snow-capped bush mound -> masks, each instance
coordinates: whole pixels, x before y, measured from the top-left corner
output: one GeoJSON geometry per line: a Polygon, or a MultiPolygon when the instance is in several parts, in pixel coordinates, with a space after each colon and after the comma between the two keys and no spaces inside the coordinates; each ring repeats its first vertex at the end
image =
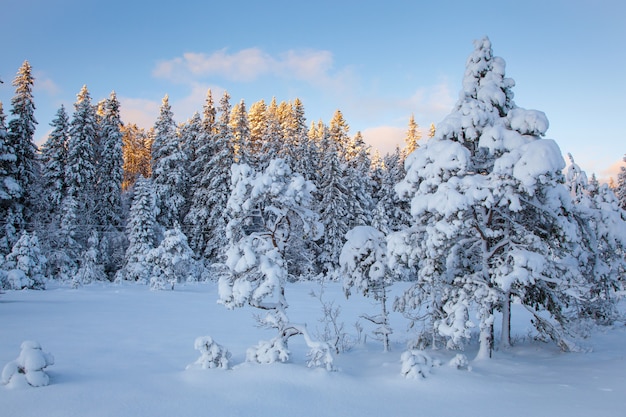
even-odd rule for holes
{"type": "Polygon", "coordinates": [[[448,365],[455,368],[459,370],[464,370],[471,371],[472,367],[469,365],[469,361],[466,355],[462,354],[458,354],[448,362],[448,365]]]}
{"type": "Polygon", "coordinates": [[[432,367],[435,365],[431,357],[421,350],[407,350],[401,354],[401,364],[402,362],[401,372],[407,379],[425,379],[430,375],[432,367]]]}
{"type": "Polygon", "coordinates": [[[230,365],[229,361],[231,357],[231,353],[225,348],[216,342],[209,336],[197,337],[194,343],[194,348],[199,351],[200,351],[201,355],[195,363],[187,367],[187,369],[195,367],[199,367],[202,369],[210,369],[214,368],[229,369],[230,365]]]}
{"type": "Polygon", "coordinates": [[[45,368],[54,364],[54,357],[49,353],[43,352],[39,343],[34,341],[24,341],[21,345],[21,352],[17,359],[6,364],[2,372],[2,383],[13,388],[27,386],[29,385],[34,387],[45,386],[49,384],[49,377],[44,371],[45,368]]]}
{"type": "Polygon", "coordinates": [[[268,341],[261,341],[255,346],[247,350],[246,360],[249,362],[254,362],[264,364],[269,364],[277,362],[285,362],[289,359],[290,353],[282,338],[278,337],[268,341]]]}

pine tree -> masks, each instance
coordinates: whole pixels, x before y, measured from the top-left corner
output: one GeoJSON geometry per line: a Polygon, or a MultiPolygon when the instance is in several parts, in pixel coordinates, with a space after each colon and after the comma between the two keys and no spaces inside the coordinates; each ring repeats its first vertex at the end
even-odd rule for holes
{"type": "Polygon", "coordinates": [[[332,274],[339,269],[339,255],[344,243],[346,234],[349,229],[348,222],[350,205],[349,198],[349,192],[343,181],[345,168],[340,159],[337,143],[328,136],[321,141],[321,147],[324,151],[321,163],[320,184],[317,193],[318,206],[316,210],[319,214],[320,220],[324,227],[324,233],[319,243],[321,252],[319,257],[320,267],[326,273],[332,274]]]}
{"type": "Polygon", "coordinates": [[[227,253],[227,265],[231,273],[220,278],[219,289],[220,302],[230,309],[249,305],[267,312],[263,320],[265,324],[277,330],[277,335],[271,342],[262,342],[255,348],[249,350],[247,359],[263,363],[288,360],[289,355],[287,348],[288,338],[301,333],[311,349],[309,365],[332,367],[329,345],[312,341],[305,327],[290,322],[286,313],[288,305],[285,296],[285,286],[288,274],[285,253],[292,236],[297,235],[316,240],[321,230],[315,214],[310,208],[314,186],[300,175],[293,173],[282,159],[272,160],[265,171],[257,173],[246,164],[235,164],[232,169],[233,190],[228,201],[228,207],[233,216],[226,231],[230,241],[227,253]],[[256,224],[250,224],[252,210],[259,212],[252,219],[256,224]]]}
{"type": "Polygon", "coordinates": [[[156,203],[156,197],[152,182],[150,178],[139,177],[135,185],[135,193],[129,215],[127,230],[129,245],[126,251],[124,265],[116,274],[116,280],[123,280],[136,281],[146,283],[149,281],[151,272],[150,266],[147,261],[147,257],[149,253],[157,244],[159,232],[156,217],[158,210],[156,203]]]}
{"type": "Polygon", "coordinates": [[[11,101],[12,106],[11,113],[13,117],[8,124],[8,134],[5,139],[5,158],[13,158],[7,155],[14,155],[15,159],[10,163],[6,174],[10,179],[8,183],[10,188],[10,200],[3,217],[5,224],[0,234],[0,239],[3,243],[4,250],[11,247],[17,240],[26,223],[33,214],[34,208],[34,201],[38,195],[35,189],[38,171],[38,166],[36,156],[36,147],[33,140],[37,122],[34,116],[35,105],[32,92],[34,81],[32,74],[32,69],[28,61],[24,61],[12,83],[15,88],[15,94],[11,101]]]}
{"type": "MultiPolygon", "coordinates": [[[[616,194],[619,202],[619,206],[620,206],[622,210],[626,210],[626,166],[622,166],[618,175],[618,180],[616,186],[616,194]]],[[[626,156],[622,159],[626,164],[626,156]]]]}
{"type": "Polygon", "coordinates": [[[67,162],[65,169],[65,179],[66,189],[65,198],[70,198],[73,203],[64,205],[65,210],[77,210],[74,214],[65,213],[64,216],[76,220],[76,224],[66,223],[66,227],[70,227],[76,232],[72,232],[74,240],[81,246],[86,247],[87,240],[98,221],[94,215],[95,209],[97,177],[96,170],[96,157],[95,148],[97,141],[97,127],[95,110],[91,103],[91,98],[86,86],[83,86],[77,97],[75,109],[70,125],[70,136],[68,142],[67,162]]]}
{"type": "Polygon", "coordinates": [[[108,233],[116,230],[122,225],[121,206],[121,187],[123,179],[123,162],[121,125],[119,103],[114,91],[104,103],[100,127],[100,136],[101,152],[99,162],[97,166],[97,190],[98,202],[97,213],[98,223],[101,227],[101,231],[108,233]]]}
{"type": "Polygon", "coordinates": [[[418,125],[415,121],[414,115],[412,113],[409,120],[408,130],[405,139],[405,146],[404,151],[405,155],[408,155],[418,148],[419,146],[418,142],[421,138],[421,133],[418,125]]]}
{"type": "Polygon", "coordinates": [[[239,103],[232,108],[229,125],[233,138],[233,148],[235,152],[235,158],[236,162],[249,164],[256,167],[257,164],[256,157],[251,141],[251,135],[245,103],[243,99],[239,103]]]}
{"type": "Polygon", "coordinates": [[[66,192],[65,175],[65,168],[67,163],[67,159],[69,136],[69,119],[63,105],[56,112],[56,118],[49,124],[54,128],[41,148],[42,173],[43,181],[43,188],[46,195],[45,199],[49,208],[58,214],[63,198],[66,192]]]}
{"type": "Polygon", "coordinates": [[[475,50],[468,59],[460,98],[452,112],[439,124],[436,136],[407,157],[407,176],[397,188],[401,195],[411,199],[412,229],[394,234],[389,243],[393,260],[417,267],[417,282],[398,302],[397,307],[404,310],[430,304],[433,335],[445,338],[449,347],[460,346],[470,333],[469,311],[472,304],[478,312],[480,335],[479,358],[489,357],[493,348],[493,324],[496,310],[502,311],[502,346],[509,346],[511,297],[515,296],[533,314],[537,330],[547,337],[551,337],[564,349],[575,349],[568,334],[566,306],[582,292],[582,274],[570,265],[580,245],[576,225],[563,183],[561,171],[565,166],[558,146],[551,140],[541,139],[548,127],[547,117],[541,112],[518,108],[513,101],[513,80],[504,77],[504,60],[493,56],[490,41],[486,38],[475,43],[475,50]]]}
{"type": "Polygon", "coordinates": [[[183,209],[185,204],[185,197],[187,181],[187,174],[186,170],[187,158],[180,146],[172,111],[167,94],[162,101],[159,116],[155,124],[155,135],[152,147],[152,176],[159,212],[157,218],[160,224],[167,229],[182,222],[183,209]]]}
{"type": "Polygon", "coordinates": [[[122,190],[126,191],[133,186],[137,178],[141,176],[146,178],[151,177],[151,141],[145,131],[141,129],[135,124],[129,124],[121,127],[123,147],[122,145],[123,161],[123,173],[122,190]]]}
{"type": "Polygon", "coordinates": [[[20,290],[25,288],[32,289],[45,289],[45,277],[43,273],[47,259],[41,253],[38,239],[35,233],[22,232],[20,237],[13,247],[11,253],[7,254],[3,269],[8,270],[7,277],[10,289],[20,290]]]}
{"type": "Polygon", "coordinates": [[[186,233],[189,239],[189,244],[196,254],[204,256],[210,231],[209,219],[212,215],[211,201],[214,197],[211,185],[215,171],[213,171],[212,160],[217,150],[217,128],[215,118],[216,114],[210,90],[209,89],[203,113],[204,117],[200,125],[200,131],[197,137],[195,159],[191,165],[190,188],[192,192],[189,202],[189,209],[184,221],[186,233]]]}
{"type": "Polygon", "coordinates": [[[210,208],[203,231],[206,235],[206,245],[203,254],[208,258],[215,261],[221,260],[227,243],[225,233],[229,218],[226,210],[231,186],[231,167],[234,162],[232,134],[229,127],[229,119],[231,111],[229,94],[226,91],[220,101],[219,110],[220,116],[217,125],[215,140],[215,152],[210,161],[209,168],[205,178],[208,182],[207,197],[205,207],[210,208]]]}
{"type": "Polygon", "coordinates": [[[16,179],[15,172],[15,162],[17,158],[15,152],[14,148],[8,139],[8,134],[5,123],[5,117],[1,101],[0,104],[0,214],[3,220],[2,227],[0,231],[0,255],[6,254],[11,250],[10,242],[16,231],[13,222],[9,220],[14,210],[12,206],[21,194],[21,188],[16,179]]]}
{"type": "Polygon", "coordinates": [[[431,123],[429,130],[428,138],[433,138],[435,136],[436,132],[436,128],[434,124],[435,123],[431,123]]]}

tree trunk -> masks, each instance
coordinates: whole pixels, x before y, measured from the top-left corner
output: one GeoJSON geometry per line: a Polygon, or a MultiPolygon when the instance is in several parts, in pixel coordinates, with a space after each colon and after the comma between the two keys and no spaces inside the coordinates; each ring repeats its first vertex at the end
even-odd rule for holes
{"type": "Polygon", "coordinates": [[[511,292],[507,291],[504,296],[502,308],[502,333],[500,343],[501,348],[506,349],[511,348],[510,332],[511,310],[511,292]]]}

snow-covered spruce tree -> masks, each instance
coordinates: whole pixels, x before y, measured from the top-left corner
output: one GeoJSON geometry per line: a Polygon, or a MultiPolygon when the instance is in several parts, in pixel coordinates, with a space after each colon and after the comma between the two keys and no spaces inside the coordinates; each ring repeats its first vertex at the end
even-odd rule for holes
{"type": "Polygon", "coordinates": [[[54,364],[54,356],[49,353],[43,351],[40,344],[35,341],[24,341],[21,345],[21,349],[20,354],[17,359],[6,364],[2,370],[1,383],[13,388],[20,388],[26,386],[30,386],[37,387],[49,385],[49,376],[45,373],[44,369],[54,364]]]}
{"type": "Polygon", "coordinates": [[[67,156],[69,136],[69,119],[64,107],[62,105],[58,110],[55,118],[50,124],[53,129],[45,143],[41,147],[41,156],[44,197],[48,208],[52,213],[51,222],[54,218],[58,223],[60,209],[66,187],[65,182],[65,168],[67,161],[67,156]]]}
{"type": "Polygon", "coordinates": [[[587,176],[574,161],[573,157],[569,155],[571,163],[566,172],[566,182],[574,202],[574,215],[577,220],[581,235],[581,249],[578,254],[579,262],[584,275],[587,289],[580,300],[575,300],[579,316],[588,317],[600,324],[611,324],[618,316],[617,304],[624,288],[622,277],[626,269],[626,212],[620,209],[615,195],[606,184],[600,185],[587,180],[587,176]]]}
{"type": "Polygon", "coordinates": [[[97,231],[94,230],[88,240],[88,245],[87,249],[83,251],[81,258],[79,260],[80,265],[76,273],[72,278],[72,285],[74,288],[91,283],[95,281],[103,281],[107,278],[100,257],[99,249],[100,241],[97,231]]]}
{"type": "Polygon", "coordinates": [[[154,141],[152,145],[152,179],[159,209],[157,220],[166,229],[171,228],[182,221],[183,210],[185,203],[185,197],[187,182],[187,173],[186,168],[187,158],[180,146],[175,124],[167,94],[162,101],[160,112],[154,127],[155,133],[154,141]]]}
{"type": "Polygon", "coordinates": [[[405,146],[403,150],[405,158],[407,156],[420,146],[418,142],[421,138],[421,133],[419,127],[415,120],[414,114],[411,114],[409,121],[408,128],[405,139],[405,146]]]}
{"type": "Polygon", "coordinates": [[[232,168],[232,178],[233,190],[227,205],[233,216],[226,229],[230,242],[227,252],[227,265],[231,273],[219,279],[219,302],[230,309],[247,305],[265,311],[266,315],[261,320],[266,326],[277,329],[278,335],[272,341],[262,343],[248,351],[248,360],[264,363],[289,360],[287,345],[289,338],[302,333],[310,350],[309,366],[322,366],[332,369],[332,358],[328,344],[311,340],[305,325],[292,324],[285,313],[288,306],[285,294],[285,286],[287,279],[287,267],[285,259],[285,251],[293,235],[299,234],[317,240],[321,231],[321,225],[310,207],[314,186],[300,175],[293,173],[282,159],[274,159],[265,171],[256,173],[246,164],[235,164],[232,168]]]}
{"type": "MultiPolygon", "coordinates": [[[[98,130],[95,111],[91,103],[91,98],[86,86],[83,86],[77,97],[77,101],[74,105],[75,109],[70,126],[70,133],[65,171],[66,192],[64,198],[73,200],[72,202],[63,204],[64,218],[72,218],[71,222],[63,222],[64,227],[72,229],[64,231],[66,235],[72,235],[73,240],[82,248],[86,248],[88,239],[97,221],[94,215],[96,196],[96,159],[95,148],[97,141],[97,134],[98,130]],[[74,210],[74,213],[67,213],[67,210],[74,210]]],[[[67,253],[73,260],[78,258],[78,253],[67,253]]]]}
{"type": "Polygon", "coordinates": [[[175,226],[174,228],[166,231],[163,239],[157,247],[149,251],[145,259],[147,264],[151,266],[149,282],[151,290],[173,290],[176,283],[191,281],[196,281],[200,275],[200,269],[198,264],[193,257],[193,252],[189,246],[186,237],[182,232],[179,227],[175,226]]]}
{"type": "Polygon", "coordinates": [[[399,194],[411,199],[411,212],[414,222],[410,230],[392,236],[389,244],[393,263],[400,261],[417,266],[418,281],[395,303],[398,309],[406,311],[428,300],[434,333],[447,339],[449,346],[461,346],[472,325],[468,315],[472,304],[477,307],[480,332],[480,347],[477,358],[490,357],[493,347],[493,325],[496,309],[502,312],[502,346],[508,346],[510,338],[510,302],[514,296],[532,313],[538,332],[554,339],[562,349],[573,349],[567,328],[566,308],[570,300],[580,295],[582,280],[576,257],[579,236],[561,171],[566,166],[555,141],[541,139],[549,124],[543,113],[519,108],[513,103],[513,80],[504,77],[504,60],[493,56],[490,41],[486,38],[475,42],[475,50],[468,59],[461,96],[452,112],[438,125],[435,137],[411,154],[406,161],[407,176],[397,187],[399,194]]]}
{"type": "Polygon", "coordinates": [[[204,222],[204,227],[203,231],[206,235],[206,245],[204,251],[204,256],[213,261],[221,261],[228,242],[226,235],[226,228],[229,221],[227,204],[231,191],[231,166],[234,162],[232,147],[232,134],[228,125],[230,112],[230,97],[226,91],[220,101],[219,111],[220,115],[217,125],[214,153],[209,162],[205,176],[205,180],[208,184],[205,206],[210,209],[204,222]]]}
{"type": "Polygon", "coordinates": [[[110,96],[104,103],[104,113],[101,121],[100,132],[100,143],[101,151],[100,158],[97,168],[97,184],[99,205],[97,209],[99,224],[103,227],[103,231],[116,230],[122,225],[121,212],[121,186],[123,174],[122,134],[120,130],[121,125],[119,104],[115,92],[111,92],[110,96]]]}
{"type": "Polygon", "coordinates": [[[382,341],[385,352],[389,351],[389,336],[392,332],[387,308],[388,288],[392,282],[391,272],[388,268],[386,238],[382,232],[370,226],[357,226],[349,231],[346,236],[347,240],[340,254],[340,263],[344,277],[343,286],[346,297],[351,295],[352,290],[360,292],[365,296],[372,297],[380,303],[380,314],[373,316],[365,315],[361,316],[378,326],[374,331],[374,335],[382,341]]]}
{"type": "Polygon", "coordinates": [[[395,152],[385,155],[380,166],[377,166],[374,171],[377,177],[375,184],[373,196],[376,203],[372,217],[372,225],[385,234],[402,229],[409,225],[410,219],[408,204],[400,199],[394,189],[395,185],[401,181],[404,176],[403,160],[400,148],[397,146],[395,152]]]}
{"type": "Polygon", "coordinates": [[[146,178],[151,177],[151,167],[150,163],[151,157],[151,141],[145,131],[141,129],[135,124],[127,124],[121,127],[123,144],[122,148],[123,158],[123,173],[122,190],[129,190],[134,184],[137,178],[141,176],[146,178]]]}
{"type": "Polygon", "coordinates": [[[2,103],[0,101],[0,217],[4,219],[0,233],[0,256],[8,253],[11,248],[11,242],[16,233],[15,224],[11,219],[14,214],[14,205],[21,193],[21,187],[16,179],[15,162],[17,158],[14,147],[8,140],[8,134],[5,123],[5,115],[3,111],[2,103]]]}
{"type": "Polygon", "coordinates": [[[100,143],[100,155],[96,170],[97,178],[97,192],[98,202],[95,212],[95,217],[97,221],[100,240],[97,247],[93,247],[90,242],[88,250],[94,249],[99,251],[99,261],[108,277],[112,278],[123,262],[123,250],[118,250],[126,245],[123,233],[122,197],[123,163],[121,122],[119,104],[115,92],[111,92],[110,97],[103,102],[103,112],[99,127],[100,143]]]}
{"type": "Polygon", "coordinates": [[[242,99],[239,103],[233,106],[230,117],[229,126],[232,133],[233,147],[235,154],[235,161],[242,164],[247,164],[256,169],[257,165],[257,157],[252,146],[251,140],[251,136],[246,107],[244,100],[242,99]]]}
{"type": "Polygon", "coordinates": [[[8,288],[17,290],[26,289],[45,289],[45,277],[43,273],[45,269],[46,259],[41,252],[37,235],[23,231],[19,239],[14,245],[11,252],[6,256],[4,264],[1,268],[7,271],[7,280],[8,288]]]}
{"type": "MultiPolygon", "coordinates": [[[[618,199],[619,205],[622,210],[626,210],[626,166],[622,166],[618,175],[616,194],[618,199]]],[[[626,156],[622,159],[626,164],[626,156]]]]}
{"type": "Polygon", "coordinates": [[[8,163],[7,172],[1,175],[10,177],[4,187],[10,187],[9,198],[3,206],[3,220],[4,226],[0,231],[0,245],[4,247],[4,253],[16,242],[25,225],[33,214],[34,208],[34,200],[39,196],[35,190],[36,180],[39,171],[34,140],[35,126],[37,122],[34,116],[35,105],[32,91],[34,83],[31,66],[28,61],[24,61],[12,83],[15,88],[15,94],[11,100],[12,108],[10,113],[13,117],[8,123],[8,133],[5,138],[5,142],[3,159],[8,163]]]}
{"type": "Polygon", "coordinates": [[[199,131],[194,143],[195,157],[191,164],[189,209],[184,220],[185,228],[190,247],[200,256],[204,256],[207,246],[210,227],[208,222],[213,210],[210,204],[214,192],[210,188],[212,178],[210,174],[212,169],[211,161],[216,152],[216,114],[210,89],[207,96],[199,131]]]}
{"type": "Polygon", "coordinates": [[[349,196],[348,191],[342,181],[345,167],[341,162],[337,148],[337,144],[325,135],[321,142],[321,147],[323,151],[319,187],[317,191],[317,205],[316,210],[324,227],[324,233],[319,243],[321,253],[319,257],[320,268],[325,274],[333,275],[339,268],[339,255],[345,241],[345,236],[349,229],[348,224],[349,196]]]}
{"type": "Polygon", "coordinates": [[[159,229],[156,219],[158,209],[156,205],[156,198],[152,182],[149,178],[140,177],[135,184],[135,193],[128,219],[127,230],[129,245],[125,254],[124,266],[116,273],[116,280],[122,280],[135,281],[143,283],[147,283],[150,278],[151,268],[147,260],[148,255],[153,248],[158,244],[159,229]]]}

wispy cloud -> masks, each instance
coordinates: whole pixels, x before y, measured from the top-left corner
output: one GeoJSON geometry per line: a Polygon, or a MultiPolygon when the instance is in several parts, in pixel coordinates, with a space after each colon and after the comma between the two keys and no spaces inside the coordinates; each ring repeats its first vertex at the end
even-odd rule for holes
{"type": "Polygon", "coordinates": [[[255,81],[262,77],[271,76],[298,80],[314,84],[326,84],[341,76],[341,71],[333,74],[333,56],[331,52],[323,50],[291,50],[275,55],[266,52],[258,48],[250,48],[232,52],[227,49],[222,49],[209,54],[203,53],[188,52],[179,57],[159,62],[153,72],[155,77],[169,80],[173,82],[182,83],[201,80],[212,77],[217,77],[225,80],[239,82],[250,82],[255,81]]]}

